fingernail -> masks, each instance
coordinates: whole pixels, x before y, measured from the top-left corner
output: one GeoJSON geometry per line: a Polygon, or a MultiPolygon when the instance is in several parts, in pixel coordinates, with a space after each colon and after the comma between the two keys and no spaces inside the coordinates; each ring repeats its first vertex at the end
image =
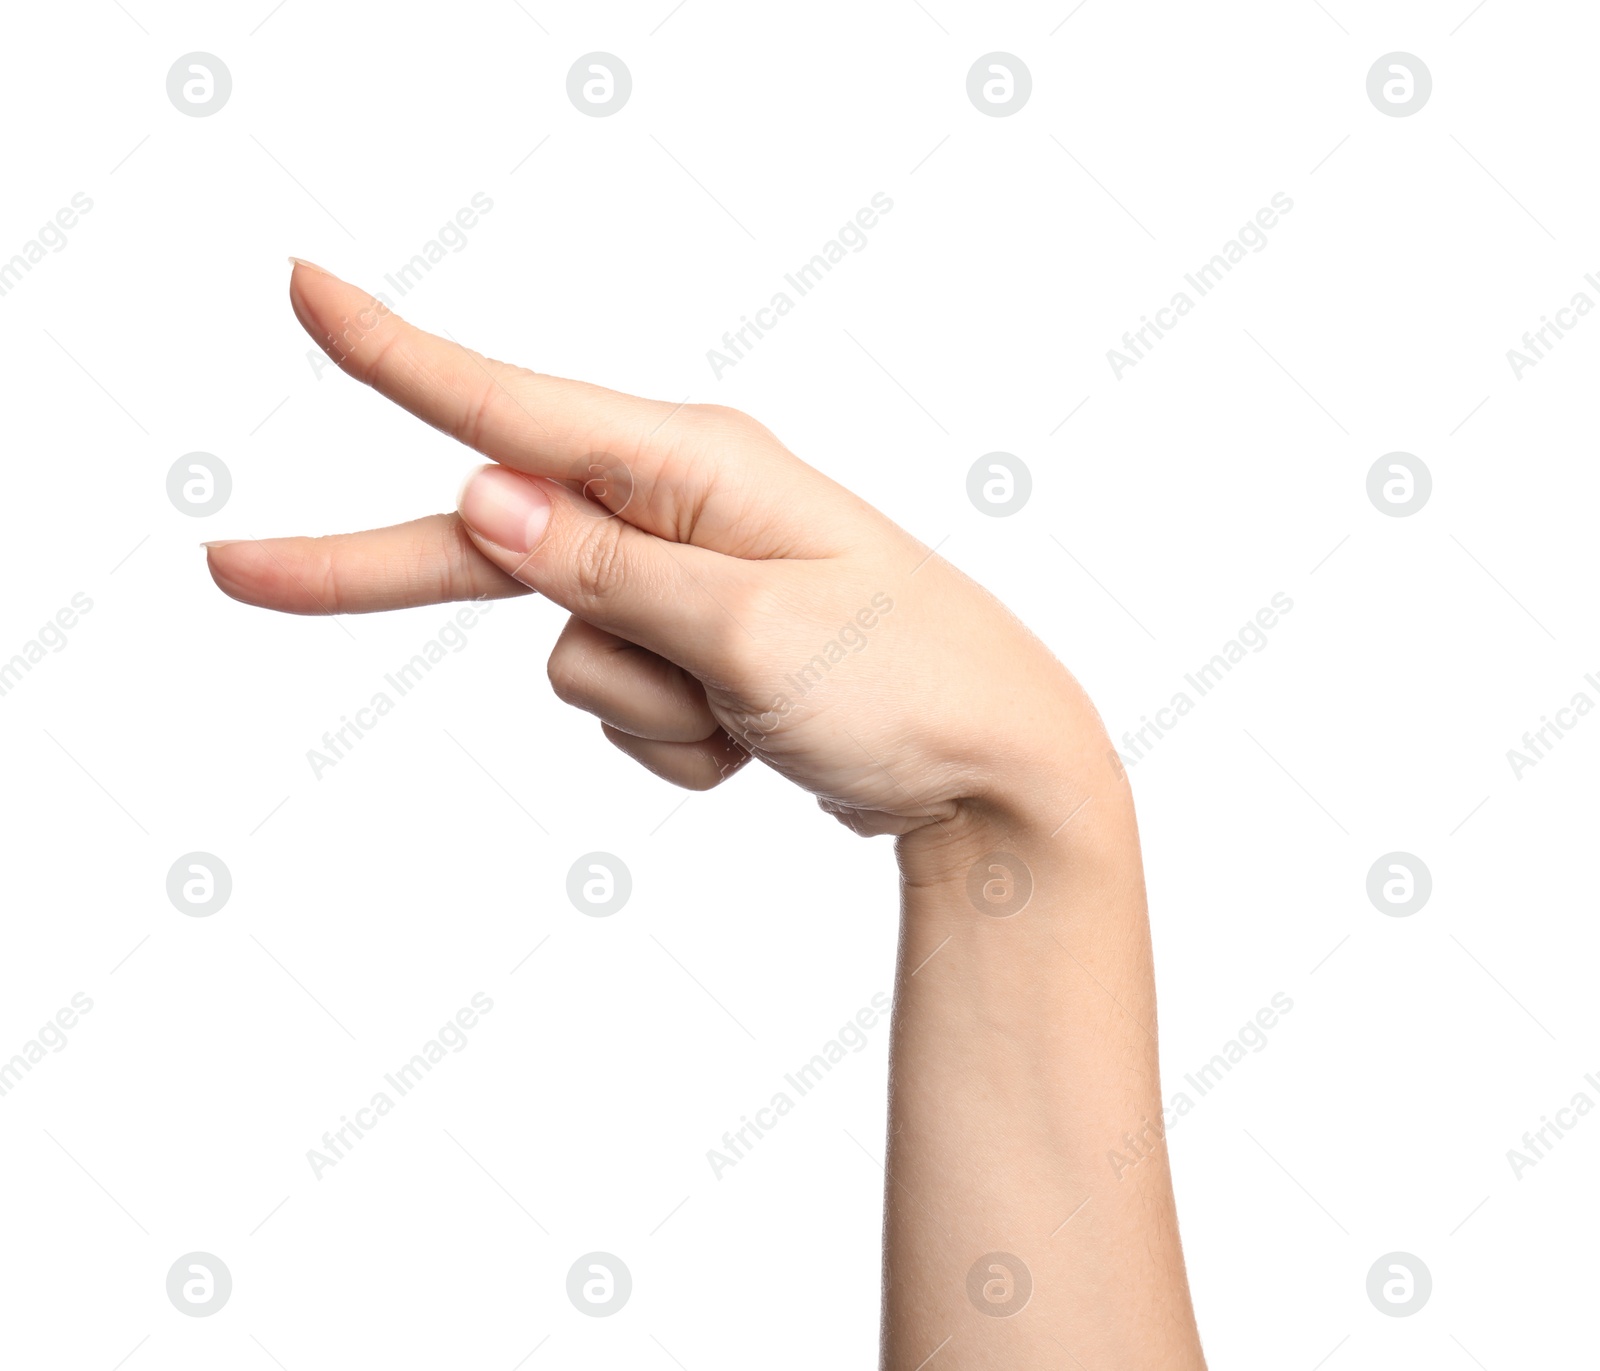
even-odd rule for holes
{"type": "Polygon", "coordinates": [[[288,259],[292,266],[303,266],[313,271],[326,275],[332,275],[332,273],[314,263],[304,259],[290,255],[288,259]]]}
{"type": "Polygon", "coordinates": [[[203,541],[199,545],[207,549],[229,546],[239,542],[248,540],[232,539],[203,541]]]}
{"type": "Polygon", "coordinates": [[[458,507],[463,520],[480,536],[512,552],[529,553],[538,546],[548,525],[551,511],[550,498],[538,480],[525,477],[502,466],[488,466],[475,471],[467,480],[458,499],[458,507]]]}

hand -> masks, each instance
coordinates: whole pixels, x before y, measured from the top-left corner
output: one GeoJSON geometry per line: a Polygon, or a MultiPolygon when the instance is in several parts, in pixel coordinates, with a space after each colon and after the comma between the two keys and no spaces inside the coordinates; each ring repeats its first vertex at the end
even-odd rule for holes
{"type": "Polygon", "coordinates": [[[1203,1368],[1187,1291],[1165,1155],[1155,1151],[1125,1183],[1101,1173],[1106,1146],[1136,1121],[1160,1117],[1152,976],[1142,877],[1130,795],[1093,708],[1055,658],[991,597],[876,511],[789,453],[768,430],[734,410],[648,401],[498,363],[413,328],[355,288],[302,264],[290,280],[295,314],[344,370],[492,460],[464,485],[457,514],[352,535],[211,546],[208,563],[219,586],[238,599],[292,612],[356,612],[537,590],[571,612],[548,668],[559,697],[600,717],[609,739],[658,775],[695,789],[715,785],[753,756],[815,793],[823,807],[861,834],[898,834],[905,919],[894,1008],[886,1223],[883,1366],[910,1371],[940,1349],[950,1366],[1055,1366],[1064,1346],[1093,1364],[1203,1368]],[[996,1269],[1026,1272],[1027,1318],[990,1318],[972,1284],[996,1269]],[[1095,1210],[1058,1238],[1039,1222],[1084,1208],[1095,1210]],[[996,875],[1025,873],[996,907],[984,907],[996,875]]]}
{"type": "Polygon", "coordinates": [[[607,738],[656,774],[691,789],[713,787],[754,756],[817,795],[822,806],[857,832],[907,834],[936,825],[947,836],[975,814],[1019,824],[1067,814],[1086,790],[1068,773],[1094,765],[1105,778],[1110,748],[1077,684],[1033,636],[981,589],[871,507],[788,452],[769,431],[737,410],[645,400],[495,361],[412,327],[369,296],[308,263],[295,266],[289,296],[299,321],[344,371],[492,460],[463,486],[458,513],[345,536],[226,543],[208,549],[215,582],[237,600],[298,613],[358,612],[535,590],[572,612],[548,665],[559,698],[600,717],[607,738]]]}

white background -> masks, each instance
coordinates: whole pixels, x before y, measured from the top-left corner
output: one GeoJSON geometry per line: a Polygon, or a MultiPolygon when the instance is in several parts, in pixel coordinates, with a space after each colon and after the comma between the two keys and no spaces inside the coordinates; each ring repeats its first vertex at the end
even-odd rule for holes
{"type": "Polygon", "coordinates": [[[76,3],[7,7],[0,105],[8,131],[0,258],[83,191],[94,209],[0,301],[7,446],[1,659],[82,592],[94,608],[0,703],[6,845],[0,1058],[82,992],[95,1007],[0,1103],[2,1360],[31,1367],[662,1366],[869,1364],[876,1327],[886,1025],[720,1180],[705,1154],[890,982],[897,884],[888,842],[860,842],[765,772],[684,802],[550,696],[542,664],[563,616],[543,601],[505,602],[339,766],[315,779],[305,753],[448,620],[445,607],[340,621],[279,617],[225,600],[205,575],[199,539],[365,528],[448,507],[472,456],[327,368],[318,376],[284,295],[291,251],[375,289],[480,191],[495,207],[398,308],[491,354],[657,397],[736,404],[996,591],[1085,681],[1114,735],[1137,725],[1279,591],[1295,609],[1133,772],[1149,869],[1167,1095],[1281,991],[1295,1008],[1170,1137],[1187,1256],[1206,1349],[1216,1367],[1537,1366],[1590,1345],[1597,1122],[1586,1119],[1518,1180],[1505,1154],[1595,1072],[1592,715],[1519,781],[1505,753],[1600,668],[1591,604],[1596,322],[1585,321],[1518,381],[1505,354],[1600,269],[1592,150],[1600,21],[1581,4],[1381,2],[738,5],[481,0],[452,5],[76,3]],[[720,381],[704,354],[880,190],[895,204],[856,253],[720,381]],[[480,990],[495,1008],[414,1094],[318,1180],[305,1154],[480,990]],[[1295,205],[1255,253],[1120,380],[1105,354],[1280,191],[1295,205]],[[625,1260],[635,1292],[615,1318],[587,1319],[565,1297],[567,1267],[593,1249],[625,1260]],[[183,1318],[164,1294],[173,1259],[199,1249],[227,1262],[235,1290],[216,1317],[183,1318]],[[616,917],[585,918],[565,898],[568,866],[595,849],[627,862],[635,892],[616,917]],[[1010,519],[984,517],[965,496],[968,466],[997,449],[1028,463],[1034,497],[1010,519]],[[1435,1289],[1419,1315],[1385,1318],[1364,1293],[1372,1261],[1400,1249],[1425,1261],[1435,1289]],[[1434,894],[1414,917],[1386,918],[1364,893],[1373,860],[1399,848],[1427,863],[1434,894]],[[600,49],[629,64],[634,94],[613,118],[578,113],[564,89],[574,59],[600,49]],[[1435,489],[1419,515],[1387,518],[1366,497],[1368,467],[1396,449],[1424,459],[1435,489]],[[222,457],[235,486],[222,512],[195,520],[167,501],[166,471],[195,449],[222,457]],[[967,68],[996,49],[1027,62],[1033,97],[1014,117],[986,118],[966,97],[967,68]],[[1391,119],[1367,100],[1367,69],[1395,49],[1421,56],[1435,84],[1420,114],[1391,119]],[[186,118],[166,98],[168,67],[196,49],[228,64],[234,93],[216,116],[186,118]],[[175,912],[165,873],[195,849],[227,863],[233,897],[210,919],[175,912]]]}

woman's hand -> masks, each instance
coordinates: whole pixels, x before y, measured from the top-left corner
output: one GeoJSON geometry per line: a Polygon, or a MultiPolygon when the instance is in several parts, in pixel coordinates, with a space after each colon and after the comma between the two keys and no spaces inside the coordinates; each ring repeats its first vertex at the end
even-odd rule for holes
{"type": "Polygon", "coordinates": [[[227,543],[209,549],[210,570],[221,589],[246,602],[292,612],[358,612],[535,589],[572,613],[548,663],[559,698],[599,717],[610,740],[661,777],[698,790],[715,785],[754,756],[817,795],[822,806],[858,832],[906,834],[935,825],[947,836],[979,814],[1017,825],[1066,814],[1089,792],[1075,768],[1111,777],[1097,719],[1067,672],[993,598],[871,507],[794,456],[766,428],[736,410],[644,400],[495,361],[417,329],[359,290],[308,264],[295,266],[289,296],[300,323],[346,372],[492,460],[463,486],[457,514],[352,535],[227,543]]]}
{"type": "Polygon", "coordinates": [[[549,661],[558,696],[600,718],[609,739],[658,775],[694,788],[713,786],[753,756],[815,793],[824,807],[858,832],[898,834],[905,914],[894,1008],[886,1223],[883,1365],[897,1371],[921,1367],[1026,1369],[1064,1364],[1198,1369],[1203,1365],[1188,1296],[1161,1133],[1151,965],[1141,865],[1129,791],[1091,705],[1055,658],[990,596],[876,511],[790,454],[766,428],[731,410],[647,401],[492,361],[411,327],[357,289],[301,264],[290,281],[295,314],[345,371],[492,460],[463,487],[459,513],[349,536],[216,545],[208,553],[215,581],[237,599],[292,612],[355,612],[537,590],[572,613],[549,661]],[[1108,1168],[1105,1159],[1136,1132],[1144,1143],[1137,1169],[1108,1168]]]}

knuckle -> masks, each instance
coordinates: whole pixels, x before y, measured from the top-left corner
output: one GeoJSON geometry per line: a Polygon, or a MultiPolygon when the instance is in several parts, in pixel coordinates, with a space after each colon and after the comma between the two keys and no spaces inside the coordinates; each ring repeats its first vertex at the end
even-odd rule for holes
{"type": "Polygon", "coordinates": [[[547,676],[556,698],[569,705],[578,706],[585,697],[587,674],[583,668],[580,656],[570,645],[567,639],[561,639],[553,650],[547,664],[547,676]]]}
{"type": "Polygon", "coordinates": [[[748,578],[718,589],[716,607],[707,623],[708,644],[737,676],[759,673],[765,665],[773,635],[771,629],[782,609],[775,602],[774,591],[759,578],[748,578]]]}
{"type": "MultiPolygon", "coordinates": [[[[344,612],[348,599],[348,593],[340,569],[340,559],[333,554],[331,547],[323,544],[320,562],[320,572],[315,581],[317,589],[314,593],[307,589],[311,597],[326,614],[344,612]]],[[[292,574],[286,569],[282,569],[284,580],[293,580],[292,574]]]]}
{"type": "Polygon", "coordinates": [[[493,377],[486,377],[476,396],[465,404],[452,436],[467,446],[481,451],[487,419],[493,406],[497,403],[499,386],[493,377]]]}
{"type": "Polygon", "coordinates": [[[574,550],[572,569],[575,588],[579,596],[589,605],[603,605],[616,599],[623,591],[626,580],[626,559],[623,547],[622,528],[615,519],[591,520],[590,526],[574,550]]]}
{"type": "Polygon", "coordinates": [[[440,590],[444,598],[452,602],[475,598],[476,584],[472,568],[481,562],[481,555],[472,540],[463,521],[458,516],[448,525],[444,540],[444,553],[440,566],[441,585],[440,590]]]}
{"type": "Polygon", "coordinates": [[[721,592],[733,618],[750,627],[757,638],[762,636],[762,627],[785,615],[784,607],[778,601],[776,588],[765,576],[758,574],[738,578],[721,592]]]}
{"type": "Polygon", "coordinates": [[[390,354],[400,343],[402,330],[390,326],[374,343],[374,336],[388,311],[379,305],[372,320],[368,319],[369,310],[365,308],[357,313],[354,320],[347,317],[341,319],[342,332],[331,339],[337,363],[364,384],[375,385],[390,354]]]}
{"type": "Polygon", "coordinates": [[[769,430],[755,418],[742,410],[717,404],[698,404],[693,407],[697,424],[712,436],[745,440],[769,436],[769,430]]]}
{"type": "Polygon", "coordinates": [[[744,412],[732,407],[714,403],[696,403],[688,407],[689,413],[696,419],[708,424],[712,423],[737,420],[747,418],[744,412]]]}
{"type": "Polygon", "coordinates": [[[757,646],[750,638],[739,620],[723,607],[717,607],[697,632],[697,646],[708,661],[715,664],[716,675],[730,689],[742,693],[758,683],[763,673],[762,663],[756,650],[757,646]]]}

